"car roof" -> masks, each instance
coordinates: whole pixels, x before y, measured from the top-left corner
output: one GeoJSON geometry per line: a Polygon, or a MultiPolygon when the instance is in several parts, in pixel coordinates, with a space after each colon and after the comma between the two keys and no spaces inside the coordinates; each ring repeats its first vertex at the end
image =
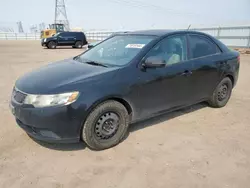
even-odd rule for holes
{"type": "Polygon", "coordinates": [[[169,35],[167,34],[183,33],[187,33],[200,34],[208,36],[206,33],[196,31],[188,30],[168,30],[160,29],[157,29],[153,30],[145,30],[131,31],[123,32],[123,33],[121,32],[116,34],[115,32],[114,35],[142,35],[157,36],[159,37],[169,35]]]}
{"type": "Polygon", "coordinates": [[[158,29],[156,30],[142,30],[134,31],[126,32],[126,34],[130,34],[141,35],[148,35],[161,36],[165,35],[174,31],[176,30],[164,30],[158,29]]]}
{"type": "Polygon", "coordinates": [[[60,33],[81,33],[82,34],[84,32],[80,31],[65,31],[60,33]]]}
{"type": "MultiPolygon", "coordinates": [[[[202,32],[191,30],[167,30],[157,29],[155,30],[145,30],[133,31],[129,31],[122,33],[118,33],[117,35],[140,35],[151,36],[155,36],[160,37],[158,38],[164,37],[170,34],[181,34],[179,33],[186,34],[197,34],[202,35],[208,37],[214,41],[223,51],[227,51],[229,50],[226,46],[225,44],[224,44],[220,41],[214,37],[208,34],[202,32]]],[[[115,35],[117,34],[113,34],[115,35]]]]}
{"type": "Polygon", "coordinates": [[[170,34],[181,34],[179,33],[186,34],[197,34],[202,35],[208,37],[214,41],[223,51],[228,51],[228,49],[225,44],[224,44],[220,41],[214,37],[208,34],[202,32],[191,30],[168,30],[160,29],[157,29],[153,30],[146,30],[132,31],[128,31],[115,33],[111,36],[120,35],[138,35],[153,36],[160,37],[158,38],[164,37],[170,34]]]}

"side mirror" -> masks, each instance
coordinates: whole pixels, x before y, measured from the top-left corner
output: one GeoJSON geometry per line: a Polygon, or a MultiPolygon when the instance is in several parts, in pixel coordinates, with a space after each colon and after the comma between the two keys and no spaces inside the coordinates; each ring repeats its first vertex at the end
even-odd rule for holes
{"type": "Polygon", "coordinates": [[[95,46],[92,44],[88,44],[88,49],[93,48],[95,46]]]}
{"type": "Polygon", "coordinates": [[[95,41],[97,42],[93,42],[88,44],[88,48],[92,48],[101,42],[99,41],[95,41]]]}
{"type": "Polygon", "coordinates": [[[152,57],[148,57],[144,62],[142,65],[144,68],[158,68],[165,67],[166,65],[165,60],[160,57],[154,56],[150,56],[152,57]]]}

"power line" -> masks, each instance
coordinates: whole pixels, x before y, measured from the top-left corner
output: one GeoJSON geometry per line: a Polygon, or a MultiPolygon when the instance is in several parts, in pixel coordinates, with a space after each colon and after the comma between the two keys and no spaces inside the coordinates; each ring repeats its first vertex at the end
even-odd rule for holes
{"type": "Polygon", "coordinates": [[[149,8],[165,12],[170,12],[174,14],[185,15],[183,14],[188,15],[196,15],[195,13],[191,13],[182,11],[180,11],[173,9],[166,8],[161,6],[152,4],[139,1],[133,0],[108,0],[116,3],[122,3],[128,6],[138,8],[149,8]]]}
{"type": "Polygon", "coordinates": [[[16,28],[16,22],[2,22],[1,20],[0,25],[0,32],[14,32],[15,29],[13,28],[16,28]]]}

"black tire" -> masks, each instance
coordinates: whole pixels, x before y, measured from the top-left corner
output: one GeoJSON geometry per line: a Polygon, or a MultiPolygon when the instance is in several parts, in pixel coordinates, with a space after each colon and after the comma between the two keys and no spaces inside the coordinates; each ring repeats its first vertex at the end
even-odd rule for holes
{"type": "Polygon", "coordinates": [[[82,138],[87,145],[91,148],[95,150],[101,150],[109,148],[114,146],[121,142],[121,141],[124,137],[126,135],[129,123],[129,117],[127,109],[120,103],[119,102],[110,100],[102,103],[92,110],[88,116],[83,126],[82,133],[82,138]],[[107,133],[105,127],[107,119],[105,121],[101,118],[110,118],[107,116],[111,114],[115,114],[115,115],[120,118],[117,120],[116,130],[112,130],[115,131],[110,135],[106,137],[105,133],[107,133]],[[106,116],[104,115],[109,114],[106,116]],[[102,121],[102,123],[99,122],[102,121]]]}
{"type": "Polygon", "coordinates": [[[233,86],[232,83],[231,79],[229,77],[225,77],[218,85],[212,95],[209,101],[208,102],[210,106],[216,108],[220,108],[225,106],[229,100],[231,96],[233,86]]]}
{"type": "Polygon", "coordinates": [[[56,43],[54,41],[50,41],[48,44],[48,48],[51,49],[55,49],[56,47],[56,43]]]}
{"type": "Polygon", "coordinates": [[[77,41],[75,44],[75,47],[78,48],[82,48],[82,46],[83,46],[81,41],[77,41]]]}

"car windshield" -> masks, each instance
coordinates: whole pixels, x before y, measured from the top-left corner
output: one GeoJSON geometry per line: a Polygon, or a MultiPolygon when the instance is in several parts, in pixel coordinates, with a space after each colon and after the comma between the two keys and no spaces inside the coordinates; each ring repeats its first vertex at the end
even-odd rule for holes
{"type": "Polygon", "coordinates": [[[62,33],[57,33],[52,36],[55,37],[61,34],[62,33]]]}
{"type": "Polygon", "coordinates": [[[95,62],[108,66],[121,66],[125,65],[131,61],[142,49],[145,46],[155,38],[152,36],[136,36],[126,35],[122,35],[120,36],[115,36],[101,43],[79,56],[78,59],[82,62],[95,62]]]}

